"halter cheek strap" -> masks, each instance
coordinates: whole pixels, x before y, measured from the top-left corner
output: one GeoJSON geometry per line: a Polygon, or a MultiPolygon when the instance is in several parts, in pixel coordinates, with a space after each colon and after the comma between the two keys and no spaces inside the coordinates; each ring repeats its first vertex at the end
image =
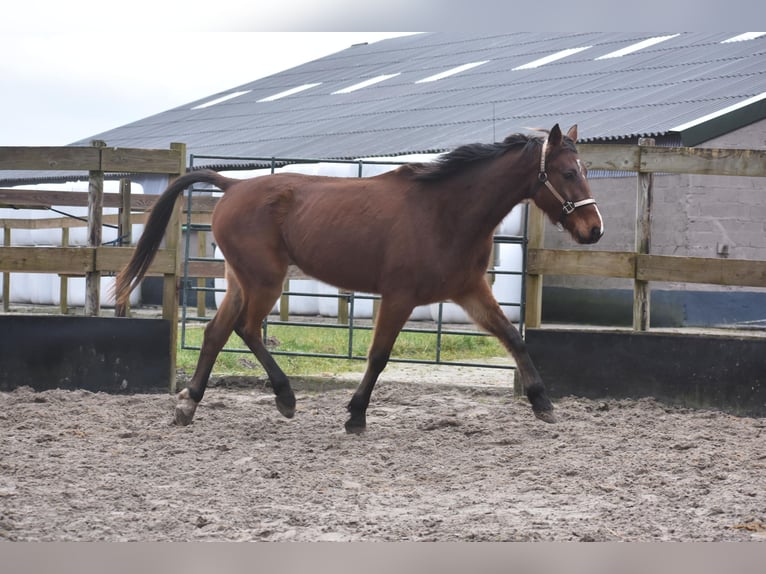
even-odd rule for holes
{"type": "Polygon", "coordinates": [[[545,165],[548,143],[547,136],[542,147],[540,166],[538,177],[539,182],[545,185],[559,202],[562,204],[562,219],[566,216],[574,212],[576,208],[597,203],[594,198],[590,198],[574,202],[564,199],[560,193],[556,190],[549,180],[545,169],[545,165]]]}

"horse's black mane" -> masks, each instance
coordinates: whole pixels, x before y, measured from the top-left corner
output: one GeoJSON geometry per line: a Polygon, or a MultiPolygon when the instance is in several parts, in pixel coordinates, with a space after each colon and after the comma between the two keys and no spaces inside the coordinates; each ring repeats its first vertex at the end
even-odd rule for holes
{"type": "MultiPolygon", "coordinates": [[[[496,159],[511,150],[522,149],[524,153],[533,149],[539,149],[542,145],[543,137],[524,134],[512,134],[503,141],[489,144],[479,143],[470,144],[461,146],[445,154],[432,162],[424,163],[413,163],[408,165],[413,178],[419,181],[430,181],[439,180],[450,176],[470,165],[487,160],[496,159]]],[[[573,145],[570,139],[564,138],[568,145],[573,145]]]]}

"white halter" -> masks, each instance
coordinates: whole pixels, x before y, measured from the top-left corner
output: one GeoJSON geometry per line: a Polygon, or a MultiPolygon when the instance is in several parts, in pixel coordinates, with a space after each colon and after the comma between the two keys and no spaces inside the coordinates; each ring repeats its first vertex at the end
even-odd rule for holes
{"type": "Polygon", "coordinates": [[[548,144],[548,137],[543,142],[538,180],[546,186],[550,191],[562,204],[562,219],[573,212],[576,208],[587,205],[596,205],[595,199],[590,198],[574,202],[564,199],[560,193],[559,194],[549,180],[545,168],[545,163],[548,144]]]}

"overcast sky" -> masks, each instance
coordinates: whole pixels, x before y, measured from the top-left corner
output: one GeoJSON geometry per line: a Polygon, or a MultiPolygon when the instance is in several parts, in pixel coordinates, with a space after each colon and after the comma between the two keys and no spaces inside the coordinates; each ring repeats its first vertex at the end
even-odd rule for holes
{"type": "Polygon", "coordinates": [[[314,30],[442,30],[479,33],[527,30],[576,31],[592,29],[623,29],[744,29],[764,21],[766,3],[738,0],[702,6],[698,0],[648,0],[628,20],[614,0],[589,0],[582,6],[567,0],[549,0],[545,3],[521,3],[504,0],[388,0],[379,3],[354,0],[134,0],[118,3],[102,0],[8,0],[0,12],[0,146],[64,145],[335,52],[360,42],[372,42],[398,33],[364,32],[310,32],[314,30]]]}
{"type": "Polygon", "coordinates": [[[358,32],[247,32],[139,33],[128,27],[111,35],[53,31],[45,33],[0,34],[0,74],[0,146],[23,146],[64,145],[201,98],[342,50],[358,42],[373,42],[398,33],[358,32]]]}

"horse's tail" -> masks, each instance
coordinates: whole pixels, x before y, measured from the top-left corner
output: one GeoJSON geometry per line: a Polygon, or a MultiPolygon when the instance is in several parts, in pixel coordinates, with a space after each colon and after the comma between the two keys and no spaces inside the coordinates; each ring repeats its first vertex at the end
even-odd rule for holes
{"type": "Polygon", "coordinates": [[[164,236],[166,228],[176,206],[176,199],[186,188],[195,183],[206,183],[214,185],[223,191],[239,180],[228,178],[212,170],[201,170],[190,172],[175,179],[160,196],[153,207],[146,223],[144,231],[139,240],[132,258],[123,270],[117,275],[113,289],[116,301],[117,309],[124,309],[130,294],[141,281],[145,275],[152,262],[164,236]]]}

